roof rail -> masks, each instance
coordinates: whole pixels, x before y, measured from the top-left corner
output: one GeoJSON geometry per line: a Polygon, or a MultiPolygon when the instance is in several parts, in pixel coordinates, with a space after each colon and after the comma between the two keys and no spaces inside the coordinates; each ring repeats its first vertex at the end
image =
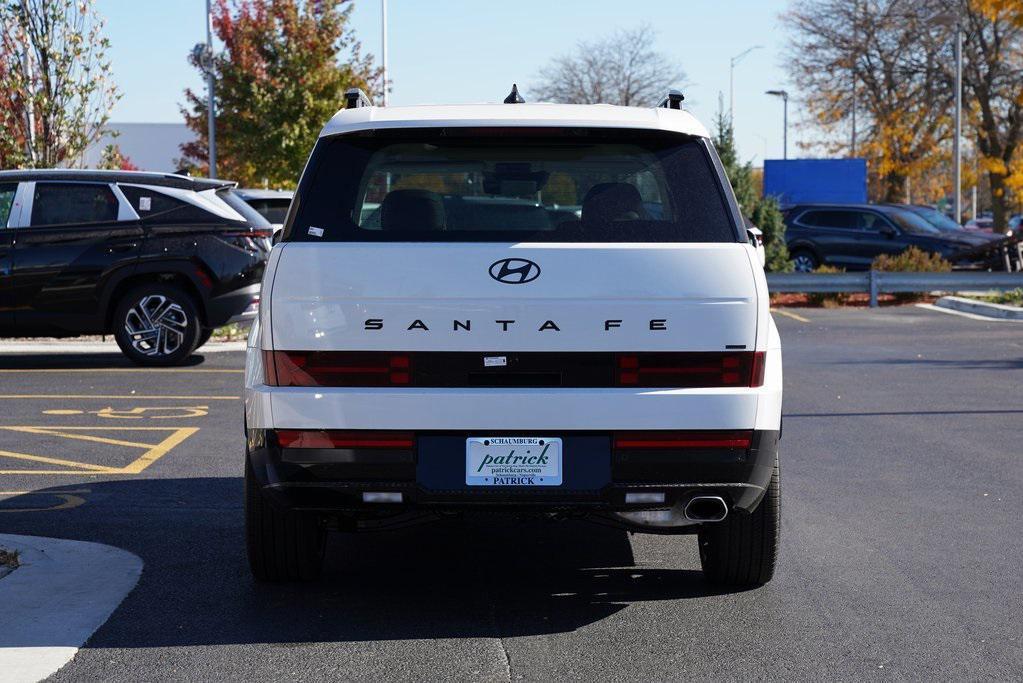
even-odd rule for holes
{"type": "Polygon", "coordinates": [[[682,103],[684,100],[684,95],[680,90],[670,89],[657,106],[659,108],[664,108],[680,110],[682,109],[682,103]]]}
{"type": "Polygon", "coordinates": [[[344,92],[345,104],[345,109],[350,109],[375,106],[366,94],[360,88],[350,88],[344,92]]]}

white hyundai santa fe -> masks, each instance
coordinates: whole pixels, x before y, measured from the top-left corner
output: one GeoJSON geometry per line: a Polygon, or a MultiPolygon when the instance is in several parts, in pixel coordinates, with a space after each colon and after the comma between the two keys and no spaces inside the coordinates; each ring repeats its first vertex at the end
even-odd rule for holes
{"type": "Polygon", "coordinates": [[[779,336],[771,317],[763,265],[705,128],[681,107],[682,96],[672,91],[657,108],[520,103],[379,108],[352,90],[345,108],[327,123],[308,161],[280,238],[268,258],[259,317],[249,336],[246,377],[246,512],[248,553],[253,574],[262,581],[314,578],[322,565],[326,533],[378,530],[450,515],[499,512],[555,518],[587,517],[637,532],[697,535],[703,572],[712,583],[750,586],[770,581],[776,560],[780,523],[778,445],[781,432],[782,364],[779,336]]]}

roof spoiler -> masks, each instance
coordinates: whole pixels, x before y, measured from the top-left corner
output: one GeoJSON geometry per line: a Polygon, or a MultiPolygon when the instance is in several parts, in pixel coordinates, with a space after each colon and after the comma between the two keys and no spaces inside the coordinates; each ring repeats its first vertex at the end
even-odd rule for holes
{"type": "Polygon", "coordinates": [[[665,108],[678,110],[682,110],[682,103],[684,100],[684,95],[680,90],[670,89],[656,107],[661,108],[665,108]]]}
{"type": "Polygon", "coordinates": [[[345,109],[351,109],[374,106],[372,102],[366,94],[360,88],[350,88],[344,92],[345,105],[345,109]]]}

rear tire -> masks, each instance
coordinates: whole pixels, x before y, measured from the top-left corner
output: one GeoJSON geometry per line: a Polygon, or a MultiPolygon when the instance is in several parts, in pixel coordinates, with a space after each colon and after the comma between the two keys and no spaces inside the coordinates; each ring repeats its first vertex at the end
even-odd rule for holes
{"type": "Polygon", "coordinates": [[[195,349],[200,333],[200,321],[196,305],[192,297],[178,287],[169,284],[153,282],[132,289],[124,295],[118,303],[112,319],[113,335],[122,352],[134,363],[144,366],[171,366],[181,364],[195,349]]]}
{"type": "Polygon", "coordinates": [[[772,579],[777,558],[780,535],[780,498],[779,465],[776,457],[773,473],[767,490],[759,505],[752,513],[734,512],[721,522],[710,525],[698,535],[701,563],[706,580],[714,584],[741,587],[754,587],[764,585],[772,579]]]}
{"type": "Polygon", "coordinates": [[[206,344],[209,340],[214,332],[214,328],[209,328],[205,327],[202,328],[196,345],[195,350],[197,350],[206,344]]]}
{"type": "Polygon", "coordinates": [[[813,253],[805,249],[798,249],[791,254],[795,272],[812,272],[820,266],[820,261],[813,253]]]}
{"type": "Polygon", "coordinates": [[[253,576],[260,582],[282,582],[309,581],[318,577],[322,569],[326,537],[326,532],[315,515],[310,513],[280,510],[267,500],[251,472],[251,466],[247,461],[245,475],[245,518],[248,559],[253,576]]]}

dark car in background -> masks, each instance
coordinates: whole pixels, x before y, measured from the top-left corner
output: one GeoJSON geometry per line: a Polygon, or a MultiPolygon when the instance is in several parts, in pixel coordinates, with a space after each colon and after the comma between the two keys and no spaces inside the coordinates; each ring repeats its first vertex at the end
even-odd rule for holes
{"type": "Polygon", "coordinates": [[[270,247],[271,225],[234,193],[234,183],[157,173],[69,170],[0,171],[0,336],[15,337],[112,334],[126,357],[142,365],[178,365],[208,339],[214,327],[256,315],[262,273],[270,247]]]}
{"type": "Polygon", "coordinates": [[[914,211],[902,205],[846,204],[800,204],[788,208],[785,213],[787,245],[798,272],[809,272],[823,265],[852,270],[868,270],[875,257],[884,254],[895,255],[913,246],[927,252],[936,253],[956,265],[977,265],[973,253],[989,239],[964,231],[957,232],[939,228],[914,211]]]}
{"type": "Polygon", "coordinates": [[[958,224],[946,214],[931,206],[914,204],[886,204],[886,205],[911,211],[922,217],[932,225],[942,231],[969,240],[975,244],[980,245],[999,240],[1002,236],[989,231],[970,230],[958,224]]]}
{"type": "Polygon", "coordinates": [[[260,214],[276,229],[283,226],[294,192],[286,190],[278,190],[243,188],[237,189],[234,193],[260,214]]]}

